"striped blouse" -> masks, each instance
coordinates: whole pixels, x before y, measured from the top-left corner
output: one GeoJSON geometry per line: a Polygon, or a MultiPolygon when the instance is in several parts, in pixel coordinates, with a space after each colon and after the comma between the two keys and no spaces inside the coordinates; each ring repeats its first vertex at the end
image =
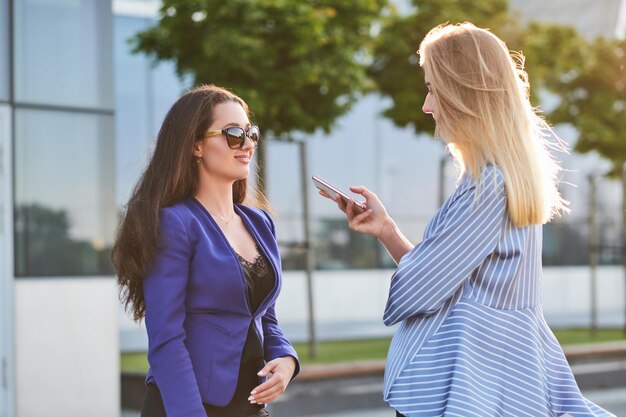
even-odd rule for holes
{"type": "Polygon", "coordinates": [[[384,315],[384,323],[388,326],[400,323],[391,343],[386,366],[384,391],[385,399],[392,407],[408,417],[429,416],[542,416],[609,416],[613,415],[583,398],[560,346],[544,320],[541,304],[541,266],[542,226],[514,227],[508,216],[504,181],[501,171],[491,164],[484,169],[478,182],[467,176],[428,224],[422,242],[402,257],[391,281],[389,296],[384,315]]]}

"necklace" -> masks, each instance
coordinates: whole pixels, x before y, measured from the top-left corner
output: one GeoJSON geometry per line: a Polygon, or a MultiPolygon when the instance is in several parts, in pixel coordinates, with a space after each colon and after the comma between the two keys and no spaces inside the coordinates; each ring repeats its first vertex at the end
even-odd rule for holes
{"type": "Polygon", "coordinates": [[[236,212],[233,212],[231,216],[227,219],[223,217],[210,212],[210,213],[215,219],[219,220],[227,226],[235,217],[236,216],[236,212]]]}

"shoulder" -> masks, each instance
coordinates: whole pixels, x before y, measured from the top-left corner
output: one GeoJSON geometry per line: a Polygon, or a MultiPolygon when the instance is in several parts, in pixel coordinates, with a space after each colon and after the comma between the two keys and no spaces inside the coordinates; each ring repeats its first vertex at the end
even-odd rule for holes
{"type": "Polygon", "coordinates": [[[500,168],[496,165],[492,164],[487,164],[482,170],[478,178],[467,175],[459,186],[460,194],[482,194],[486,192],[503,191],[505,186],[504,176],[500,168]]]}
{"type": "Polygon", "coordinates": [[[483,168],[478,179],[467,175],[459,186],[450,205],[465,207],[473,211],[482,208],[486,209],[495,206],[506,206],[506,196],[504,175],[499,167],[493,164],[489,164],[483,168]]]}
{"type": "Polygon", "coordinates": [[[475,187],[476,193],[478,197],[484,195],[503,194],[505,187],[505,181],[504,176],[500,168],[497,165],[489,164],[483,168],[479,179],[475,187]]]}
{"type": "Polygon", "coordinates": [[[175,224],[184,225],[188,224],[191,219],[195,218],[195,215],[191,209],[188,200],[184,200],[180,202],[170,206],[164,207],[160,209],[160,221],[162,225],[170,225],[175,224]]]}

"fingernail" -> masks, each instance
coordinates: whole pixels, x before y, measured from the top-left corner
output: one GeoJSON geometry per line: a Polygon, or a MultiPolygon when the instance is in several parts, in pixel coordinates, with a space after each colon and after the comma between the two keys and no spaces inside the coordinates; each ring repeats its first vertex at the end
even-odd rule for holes
{"type": "Polygon", "coordinates": [[[253,396],[249,396],[247,399],[249,401],[251,401],[255,398],[253,396]]]}
{"type": "Polygon", "coordinates": [[[263,371],[259,371],[258,374],[259,376],[263,376],[264,374],[264,372],[263,371]]]}
{"type": "Polygon", "coordinates": [[[254,390],[250,393],[253,395],[254,395],[258,392],[255,390],[254,390]]]}
{"type": "Polygon", "coordinates": [[[258,403],[254,400],[250,401],[251,404],[255,404],[258,403]]]}

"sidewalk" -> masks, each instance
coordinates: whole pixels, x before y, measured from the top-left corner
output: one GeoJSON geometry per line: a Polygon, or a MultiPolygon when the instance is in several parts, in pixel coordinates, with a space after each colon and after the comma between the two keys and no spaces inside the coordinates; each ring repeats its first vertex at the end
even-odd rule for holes
{"type": "MultiPolygon", "coordinates": [[[[569,362],[580,389],[584,392],[591,392],[617,389],[622,396],[626,389],[626,341],[618,341],[565,347],[564,352],[569,362]]],[[[326,382],[348,380],[352,379],[351,386],[358,386],[366,380],[379,379],[381,385],[385,366],[385,360],[372,360],[316,365],[303,365],[300,374],[294,382],[290,395],[285,395],[283,400],[287,400],[293,393],[302,391],[306,392],[310,389],[326,382]]],[[[146,376],[142,373],[123,373],[121,378],[122,408],[131,410],[140,408],[145,390],[144,380],[146,376]]],[[[375,388],[376,393],[382,390],[382,386],[375,388]]],[[[610,401],[615,402],[613,396],[610,401]]],[[[337,417],[344,417],[338,413],[337,417]]]]}
{"type": "MultiPolygon", "coordinates": [[[[583,391],[583,395],[591,401],[613,413],[617,416],[626,416],[626,388],[617,389],[587,391],[583,391]]],[[[309,415],[306,417],[393,417],[393,413],[389,407],[370,410],[355,410],[332,413],[309,415]]],[[[122,410],[121,417],[140,417],[140,412],[137,410],[122,410]]]]}

